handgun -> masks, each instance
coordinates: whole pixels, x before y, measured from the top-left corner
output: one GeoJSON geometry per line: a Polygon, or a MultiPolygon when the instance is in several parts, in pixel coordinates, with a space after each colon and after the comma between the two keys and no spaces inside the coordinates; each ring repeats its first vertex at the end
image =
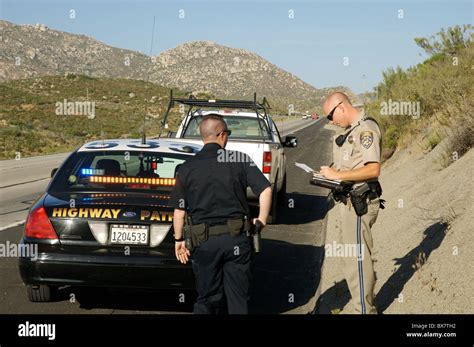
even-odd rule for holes
{"type": "Polygon", "coordinates": [[[257,219],[254,226],[253,230],[252,237],[253,248],[255,253],[259,253],[261,250],[262,245],[261,234],[261,230],[263,229],[264,225],[261,221],[257,219]]]}

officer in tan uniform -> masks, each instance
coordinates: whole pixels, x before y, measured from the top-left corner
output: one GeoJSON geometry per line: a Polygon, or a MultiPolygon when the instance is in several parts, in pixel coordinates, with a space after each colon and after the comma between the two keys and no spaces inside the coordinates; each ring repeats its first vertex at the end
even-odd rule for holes
{"type": "MultiPolygon", "coordinates": [[[[327,178],[340,180],[355,181],[354,188],[371,188],[363,194],[361,200],[367,205],[367,211],[362,216],[358,216],[349,195],[338,198],[334,196],[340,213],[341,221],[341,233],[343,245],[355,245],[356,255],[344,255],[344,272],[352,297],[352,307],[347,311],[352,313],[373,314],[377,313],[374,301],[374,294],[375,276],[372,257],[373,247],[371,228],[376,221],[381,203],[381,188],[377,179],[380,175],[381,149],[381,133],[376,121],[365,116],[364,111],[360,112],[354,108],[346,95],[339,91],[328,96],[323,105],[323,111],[328,114],[327,118],[336,125],[346,129],[343,133],[335,138],[333,150],[334,166],[321,166],[320,172],[327,178]]],[[[353,247],[344,247],[344,249],[353,249],[353,247]]]]}

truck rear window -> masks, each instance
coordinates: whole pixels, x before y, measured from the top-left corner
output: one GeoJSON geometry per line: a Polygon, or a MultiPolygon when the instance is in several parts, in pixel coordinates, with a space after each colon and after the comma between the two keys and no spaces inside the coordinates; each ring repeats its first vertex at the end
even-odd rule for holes
{"type": "MultiPolygon", "coordinates": [[[[223,116],[225,123],[226,121],[227,126],[232,132],[229,138],[231,139],[241,139],[258,140],[263,139],[268,140],[272,140],[271,134],[264,120],[259,120],[255,117],[225,116],[223,116]]],[[[202,116],[193,116],[188,126],[185,131],[184,136],[186,138],[200,138],[199,125],[202,119],[202,116]]]]}

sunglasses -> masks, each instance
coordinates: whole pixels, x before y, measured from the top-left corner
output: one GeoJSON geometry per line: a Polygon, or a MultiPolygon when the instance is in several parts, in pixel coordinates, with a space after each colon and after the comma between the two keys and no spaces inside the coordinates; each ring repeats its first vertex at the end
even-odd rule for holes
{"type": "Polygon", "coordinates": [[[329,121],[332,121],[333,119],[333,115],[337,107],[343,103],[343,101],[342,101],[338,103],[329,113],[326,117],[329,121]]]}
{"type": "Polygon", "coordinates": [[[220,136],[221,134],[226,133],[229,137],[231,134],[231,130],[227,129],[225,130],[224,130],[216,135],[216,136],[220,136]]]}

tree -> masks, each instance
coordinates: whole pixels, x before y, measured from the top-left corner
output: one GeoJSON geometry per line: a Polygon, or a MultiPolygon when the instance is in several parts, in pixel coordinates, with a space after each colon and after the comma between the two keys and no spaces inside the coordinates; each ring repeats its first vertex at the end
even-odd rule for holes
{"type": "Polygon", "coordinates": [[[445,54],[454,55],[462,49],[469,47],[474,38],[474,33],[472,32],[473,26],[469,24],[461,26],[457,25],[453,27],[449,27],[446,31],[443,29],[438,33],[428,38],[416,38],[414,39],[417,45],[421,47],[426,53],[430,55],[445,54]]]}
{"type": "Polygon", "coordinates": [[[391,91],[396,84],[400,81],[403,81],[407,79],[407,75],[405,71],[399,66],[395,69],[390,67],[386,70],[382,72],[383,77],[383,81],[375,88],[379,96],[384,95],[387,97],[391,97],[391,91]]]}

